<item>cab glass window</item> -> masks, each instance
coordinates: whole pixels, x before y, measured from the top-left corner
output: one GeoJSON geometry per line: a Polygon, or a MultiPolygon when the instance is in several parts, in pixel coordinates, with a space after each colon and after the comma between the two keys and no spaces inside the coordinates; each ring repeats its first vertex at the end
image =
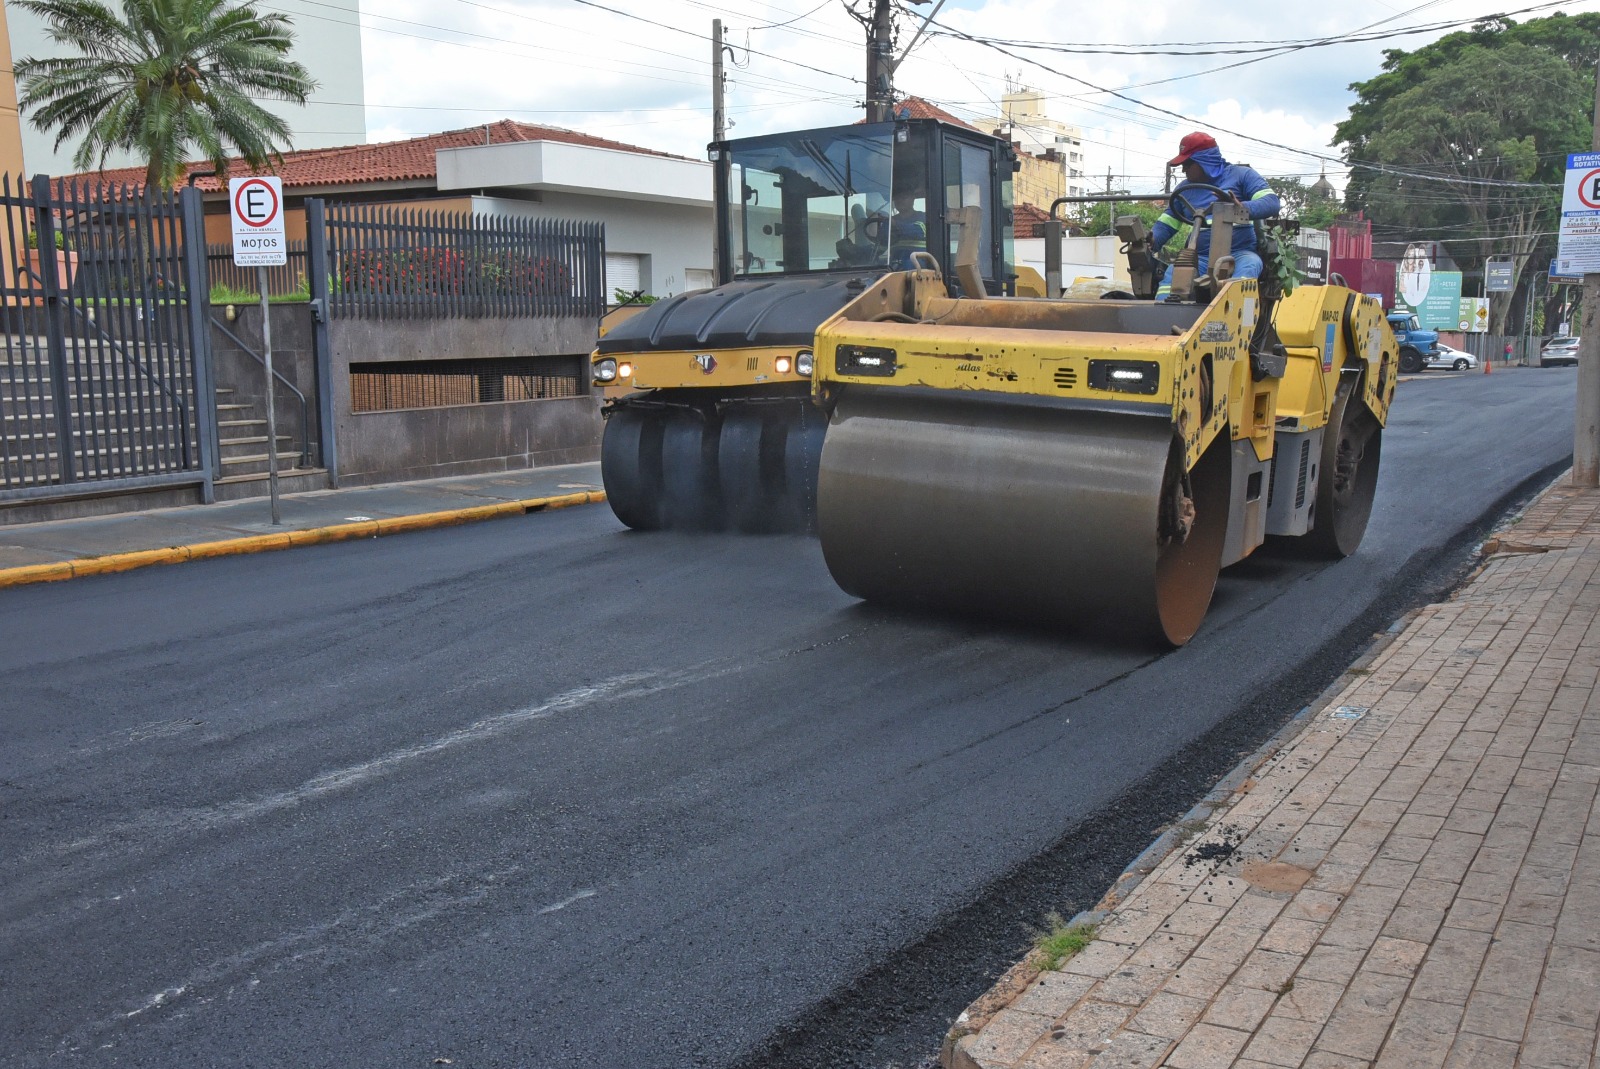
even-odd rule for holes
{"type": "Polygon", "coordinates": [[[736,145],[731,152],[727,246],[731,250],[736,278],[887,264],[893,149],[891,133],[882,127],[869,131],[816,131],[761,139],[754,144],[736,145]]]}

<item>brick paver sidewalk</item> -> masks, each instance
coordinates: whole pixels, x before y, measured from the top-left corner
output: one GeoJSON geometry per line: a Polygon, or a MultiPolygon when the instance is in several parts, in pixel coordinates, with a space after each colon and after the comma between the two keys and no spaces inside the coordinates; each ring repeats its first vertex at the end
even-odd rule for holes
{"type": "Polygon", "coordinates": [[[1480,574],[1450,602],[1426,607],[1364,667],[1353,669],[1332,701],[1264,761],[1213,814],[1202,834],[1168,855],[1105,919],[1090,946],[1053,972],[1022,964],[962,1018],[943,1052],[948,1069],[1184,1069],[1292,1067],[1585,1067],[1595,1065],[1600,1003],[1600,821],[1593,820],[1600,769],[1600,492],[1571,489],[1562,478],[1519,522],[1501,531],[1480,574]]]}

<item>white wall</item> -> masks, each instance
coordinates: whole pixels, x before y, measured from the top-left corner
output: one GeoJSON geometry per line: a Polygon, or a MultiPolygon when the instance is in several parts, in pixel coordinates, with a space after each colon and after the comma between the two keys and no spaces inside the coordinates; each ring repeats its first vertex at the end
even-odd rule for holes
{"type": "MultiPolygon", "coordinates": [[[[1063,236],[1062,241],[1062,282],[1069,286],[1076,277],[1105,277],[1125,285],[1129,284],[1126,257],[1120,255],[1121,241],[1115,237],[1077,237],[1063,236]]],[[[1031,267],[1045,276],[1045,238],[1019,238],[1014,241],[1014,259],[1017,264],[1031,267]]]]}
{"type": "Polygon", "coordinates": [[[439,150],[436,154],[438,189],[472,191],[474,213],[599,222],[605,225],[606,253],[639,256],[639,287],[650,296],[666,297],[701,287],[703,274],[712,270],[712,167],[704,161],[543,140],[439,150]]]}
{"type": "MultiPolygon", "coordinates": [[[[358,0],[276,0],[263,11],[280,11],[289,15],[296,40],[291,57],[305,66],[318,86],[304,108],[277,101],[260,100],[261,105],[288,120],[293,138],[285,150],[362,144],[367,141],[358,0]]],[[[78,144],[71,140],[58,151],[52,148],[56,134],[37,131],[24,113],[22,124],[24,163],[28,174],[68,175],[78,170],[70,163],[78,144]]],[[[67,54],[67,49],[47,39],[44,20],[17,7],[6,6],[13,61],[20,58],[67,54]]],[[[129,154],[114,154],[106,160],[109,168],[139,165],[145,162],[129,154]]],[[[108,5],[120,14],[119,4],[108,5]]]]}
{"type": "Polygon", "coordinates": [[[538,202],[486,196],[473,196],[474,213],[604,222],[607,252],[641,255],[641,287],[650,295],[662,297],[679,294],[691,287],[688,272],[692,269],[711,270],[713,218],[708,183],[706,202],[700,207],[550,191],[540,193],[538,202]]]}

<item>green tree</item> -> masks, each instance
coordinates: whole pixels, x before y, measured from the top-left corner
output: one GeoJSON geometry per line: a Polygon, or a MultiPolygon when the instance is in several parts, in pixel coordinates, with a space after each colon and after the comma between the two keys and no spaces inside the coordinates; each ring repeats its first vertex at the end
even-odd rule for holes
{"type": "MultiPolygon", "coordinates": [[[[1594,63],[1600,56],[1600,15],[1586,14],[1514,22],[1495,18],[1411,52],[1386,52],[1383,73],[1351,87],[1359,96],[1335,136],[1352,168],[1346,199],[1349,208],[1366,210],[1380,239],[1443,238],[1453,258],[1468,270],[1477,270],[1490,255],[1512,258],[1519,283],[1528,263],[1554,254],[1549,234],[1554,227],[1566,154],[1589,146],[1594,63]]],[[[1510,301],[1492,304],[1491,331],[1504,331],[1510,301]]]]}
{"type": "MultiPolygon", "coordinates": [[[[1165,209],[1164,200],[1131,200],[1108,203],[1080,205],[1080,213],[1072,223],[1086,236],[1104,236],[1112,233],[1112,209],[1114,205],[1117,216],[1134,215],[1142,219],[1148,227],[1152,225],[1165,209]]],[[[1127,190],[1115,190],[1114,194],[1127,194],[1127,190]]]]}
{"type": "Polygon", "coordinates": [[[228,0],[121,0],[120,15],[96,0],[13,0],[17,6],[47,20],[50,39],[70,47],[76,54],[43,58],[28,57],[16,63],[15,72],[22,89],[19,105],[39,131],[57,130],[56,146],[78,140],[73,162],[82,171],[104,166],[110,152],[127,149],[147,161],[146,182],[170,190],[181,176],[191,153],[206,159],[223,175],[230,155],[240,155],[253,170],[262,171],[291,139],[287,123],[257,103],[256,97],[303,104],[315,85],[302,65],[288,58],[293,39],[287,15],[260,13],[250,2],[236,5],[228,0]]]}
{"type": "Polygon", "coordinates": [[[1283,205],[1280,214],[1283,218],[1298,221],[1303,228],[1326,229],[1343,211],[1336,199],[1319,193],[1311,186],[1296,177],[1280,177],[1268,178],[1270,188],[1279,195],[1283,205]]]}

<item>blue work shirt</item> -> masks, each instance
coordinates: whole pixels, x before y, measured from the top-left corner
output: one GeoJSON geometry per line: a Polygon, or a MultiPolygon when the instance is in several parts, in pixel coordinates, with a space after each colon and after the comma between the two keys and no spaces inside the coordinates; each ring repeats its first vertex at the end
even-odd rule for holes
{"type": "MultiPolygon", "coordinates": [[[[1196,153],[1190,158],[1205,170],[1209,183],[1235,195],[1244,205],[1251,219],[1261,219],[1277,214],[1281,207],[1281,200],[1258,172],[1248,166],[1228,164],[1215,148],[1196,153]]],[[[1161,249],[1183,224],[1192,221],[1184,200],[1174,197],[1168,211],[1163,213],[1152,228],[1152,239],[1157,250],[1161,249]]],[[[1201,214],[1217,197],[1210,191],[1192,188],[1192,183],[1185,181],[1178,186],[1176,192],[1186,191],[1186,200],[1201,214]]],[[[1230,251],[1255,251],[1257,246],[1254,227],[1241,225],[1234,228],[1230,251]]],[[[1210,227],[1202,227],[1196,250],[1201,257],[1209,256],[1210,227]]]]}

